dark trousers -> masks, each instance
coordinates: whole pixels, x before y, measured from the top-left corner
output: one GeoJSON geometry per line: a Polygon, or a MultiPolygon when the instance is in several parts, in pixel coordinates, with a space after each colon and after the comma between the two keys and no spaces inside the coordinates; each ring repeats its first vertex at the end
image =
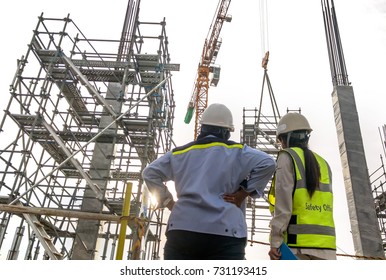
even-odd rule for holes
{"type": "Polygon", "coordinates": [[[164,259],[167,260],[245,260],[245,247],[247,242],[247,238],[239,238],[217,235],[178,230],[172,230],[166,233],[167,239],[164,250],[164,259]]]}

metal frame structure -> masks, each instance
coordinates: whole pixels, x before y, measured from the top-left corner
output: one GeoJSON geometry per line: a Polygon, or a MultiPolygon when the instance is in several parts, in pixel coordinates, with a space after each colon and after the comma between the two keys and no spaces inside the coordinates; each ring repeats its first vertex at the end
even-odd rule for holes
{"type": "Polygon", "coordinates": [[[170,71],[179,71],[179,65],[170,63],[165,20],[156,22],[138,22],[139,4],[129,1],[130,15],[126,17],[123,37],[116,40],[88,39],[69,16],[62,18],[51,18],[40,16],[26,53],[18,62],[17,70],[9,88],[10,97],[0,126],[0,252],[3,258],[6,251],[8,259],[115,259],[121,221],[128,220],[129,232],[123,239],[129,241],[124,244],[125,259],[159,259],[163,211],[152,208],[151,199],[141,178],[141,172],[147,164],[171,149],[175,105],[170,71]],[[130,206],[129,216],[121,214],[126,192],[129,196],[130,206]],[[126,191],[129,184],[133,185],[131,193],[126,191]]]}
{"type": "MultiPolygon", "coordinates": [[[[276,141],[276,130],[277,124],[280,118],[280,114],[267,70],[268,57],[266,56],[263,64],[264,72],[262,86],[259,104],[259,108],[249,109],[243,108],[243,124],[240,136],[240,142],[269,154],[276,158],[278,152],[280,148],[279,144],[276,141]],[[269,103],[265,102],[264,98],[266,90],[269,98],[269,103]]],[[[255,240],[268,240],[269,232],[269,223],[271,219],[271,214],[269,211],[268,204],[264,198],[257,199],[247,198],[246,216],[249,235],[250,233],[249,241],[252,243],[257,241],[255,240]]]]}
{"type": "MultiPolygon", "coordinates": [[[[372,188],[372,192],[374,200],[376,214],[378,219],[382,242],[383,249],[386,253],[386,185],[385,187],[386,181],[386,167],[384,162],[384,158],[380,155],[381,166],[378,168],[370,174],[370,180],[372,188]]],[[[386,150],[386,141],[384,140],[386,136],[386,125],[382,125],[384,136],[381,135],[381,139],[384,147],[384,153],[386,150]]],[[[384,155],[386,156],[386,152],[384,155]]]]}

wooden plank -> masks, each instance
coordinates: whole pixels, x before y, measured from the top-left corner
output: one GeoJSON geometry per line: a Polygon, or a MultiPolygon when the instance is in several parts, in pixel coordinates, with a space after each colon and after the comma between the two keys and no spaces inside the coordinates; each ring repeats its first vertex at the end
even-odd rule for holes
{"type": "Polygon", "coordinates": [[[122,219],[127,220],[132,220],[137,218],[130,216],[121,216],[106,214],[85,212],[69,210],[58,209],[37,207],[29,207],[16,205],[0,204],[0,211],[2,211],[19,214],[25,214],[25,213],[38,215],[57,216],[75,218],[85,219],[92,220],[100,220],[118,222],[122,220],[122,219]]]}

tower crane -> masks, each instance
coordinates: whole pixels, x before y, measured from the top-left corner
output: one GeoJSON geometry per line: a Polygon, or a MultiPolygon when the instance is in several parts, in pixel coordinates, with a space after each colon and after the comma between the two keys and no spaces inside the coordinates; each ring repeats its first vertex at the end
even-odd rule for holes
{"type": "Polygon", "coordinates": [[[227,13],[231,0],[220,0],[216,10],[215,16],[209,29],[208,35],[205,41],[196,76],[194,88],[188,106],[184,122],[188,124],[191,120],[195,111],[195,119],[194,138],[195,140],[200,129],[200,122],[202,115],[208,104],[208,92],[209,86],[217,86],[220,74],[220,66],[214,65],[222,42],[220,37],[219,37],[224,21],[231,22],[232,18],[229,14],[228,16],[227,13]]]}

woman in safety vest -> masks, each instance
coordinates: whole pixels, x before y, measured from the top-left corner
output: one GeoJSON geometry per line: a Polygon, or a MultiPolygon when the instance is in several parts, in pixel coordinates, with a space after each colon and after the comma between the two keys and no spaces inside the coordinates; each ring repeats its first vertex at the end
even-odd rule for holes
{"type": "Polygon", "coordinates": [[[312,130],[306,118],[298,113],[288,113],[279,120],[276,136],[282,147],[277,158],[277,167],[269,194],[270,209],[273,216],[270,225],[270,247],[269,255],[271,260],[279,260],[282,256],[280,247],[284,241],[298,259],[307,260],[336,259],[336,239],[333,215],[333,199],[331,171],[327,162],[320,156],[308,148],[308,141],[312,130]]]}

